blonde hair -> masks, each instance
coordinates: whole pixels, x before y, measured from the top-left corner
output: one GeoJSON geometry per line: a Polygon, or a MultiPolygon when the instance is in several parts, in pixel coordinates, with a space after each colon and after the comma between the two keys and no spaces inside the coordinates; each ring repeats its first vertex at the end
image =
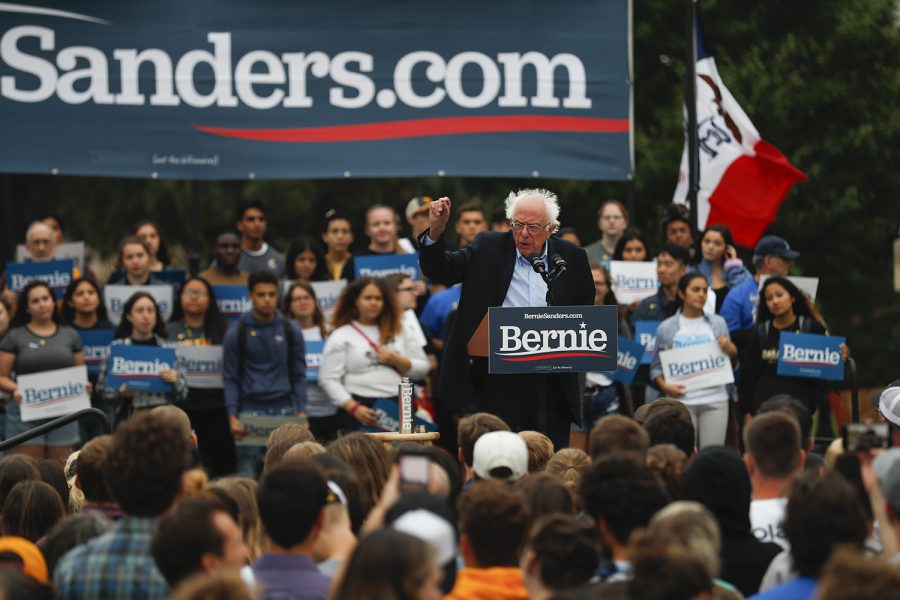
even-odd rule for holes
{"type": "Polygon", "coordinates": [[[534,473],[544,471],[550,458],[553,456],[554,448],[553,444],[549,437],[537,431],[526,430],[517,433],[525,441],[528,451],[528,473],[534,473]]]}
{"type": "Polygon", "coordinates": [[[255,480],[245,477],[232,476],[217,480],[208,488],[223,490],[239,507],[239,524],[241,528],[243,540],[248,549],[251,561],[255,561],[265,550],[265,533],[260,517],[256,496],[257,484],[255,480]]]}
{"type": "Polygon", "coordinates": [[[286,451],[282,457],[282,462],[293,460],[306,460],[317,454],[322,454],[326,453],[325,447],[314,441],[309,442],[303,442],[292,446],[286,451]]]}
{"type": "Polygon", "coordinates": [[[560,478],[574,491],[576,491],[581,481],[584,470],[591,466],[590,458],[587,453],[582,450],[575,448],[566,448],[560,450],[553,455],[548,462],[546,468],[546,472],[560,478]]]}
{"type": "Polygon", "coordinates": [[[666,545],[672,544],[682,547],[690,554],[701,561],[710,578],[716,578],[720,570],[721,533],[713,514],[702,504],[691,501],[678,501],[668,505],[653,516],[647,528],[647,534],[656,542],[666,545]]]}

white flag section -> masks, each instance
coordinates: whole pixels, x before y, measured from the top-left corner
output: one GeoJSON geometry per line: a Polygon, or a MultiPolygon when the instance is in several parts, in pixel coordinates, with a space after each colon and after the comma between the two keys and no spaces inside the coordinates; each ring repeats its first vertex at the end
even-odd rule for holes
{"type": "Polygon", "coordinates": [[[657,277],[655,261],[642,261],[638,262],[626,261],[610,261],[610,274],[612,278],[613,290],[619,303],[627,305],[653,295],[658,291],[659,283],[657,277]]]}
{"type": "Polygon", "coordinates": [[[658,352],[663,372],[664,379],[670,384],[679,384],[685,386],[686,391],[693,391],[735,382],[730,359],[719,346],[716,341],[658,352]]]}
{"type": "MultiPolygon", "coordinates": [[[[774,221],[780,206],[793,184],[806,179],[805,175],[790,164],[785,156],[762,138],[748,116],[731,94],[719,75],[714,58],[706,55],[698,32],[698,60],[696,64],[696,89],[697,135],[699,147],[699,179],[697,224],[701,230],[712,224],[725,224],[731,229],[735,242],[743,247],[753,247],[770,223],[774,221]]],[[[673,203],[686,203],[689,185],[687,146],[685,142],[673,203]]]]}
{"type": "MultiPolygon", "coordinates": [[[[786,278],[798,287],[797,288],[809,297],[812,301],[816,300],[819,278],[815,277],[789,276],[786,278]]],[[[758,290],[762,290],[765,282],[769,277],[768,275],[760,275],[758,290]]]]}
{"type": "Polygon", "coordinates": [[[223,346],[198,346],[185,344],[176,346],[176,355],[181,357],[187,383],[189,388],[210,389],[223,389],[223,346]]]}
{"type": "Polygon", "coordinates": [[[125,304],[132,295],[139,291],[146,291],[156,300],[162,320],[167,323],[171,316],[173,308],[173,288],[169,285],[147,285],[141,286],[119,285],[107,285],[104,290],[104,299],[109,321],[116,326],[120,323],[125,304]]]}
{"type": "Polygon", "coordinates": [[[62,416],[91,407],[87,386],[88,382],[87,369],[86,365],[17,376],[18,391],[22,396],[20,407],[22,421],[26,422],[62,416]]]}

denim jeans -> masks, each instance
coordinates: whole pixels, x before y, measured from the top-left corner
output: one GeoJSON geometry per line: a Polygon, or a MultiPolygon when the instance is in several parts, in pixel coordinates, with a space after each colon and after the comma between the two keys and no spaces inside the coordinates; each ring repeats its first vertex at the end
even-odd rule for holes
{"type": "MultiPolygon", "coordinates": [[[[257,479],[262,469],[262,464],[266,449],[265,446],[252,446],[236,445],[236,475],[257,479]]],[[[260,416],[278,416],[289,417],[296,416],[296,411],[290,406],[279,405],[271,408],[248,411],[243,411],[238,414],[239,421],[243,415],[260,416]]]]}

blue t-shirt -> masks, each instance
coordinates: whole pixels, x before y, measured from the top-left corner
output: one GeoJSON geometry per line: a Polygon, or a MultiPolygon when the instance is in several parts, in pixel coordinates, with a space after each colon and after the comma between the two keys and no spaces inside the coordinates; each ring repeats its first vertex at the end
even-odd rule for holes
{"type": "Polygon", "coordinates": [[[755,309],[758,303],[758,282],[751,276],[745,281],[730,290],[724,301],[719,315],[724,318],[728,326],[729,332],[753,329],[755,309]]]}
{"type": "Polygon", "coordinates": [[[420,318],[420,322],[428,331],[430,337],[438,339],[444,339],[444,328],[448,317],[451,312],[456,309],[461,295],[461,285],[456,285],[431,296],[425,306],[420,318]]]}
{"type": "Polygon", "coordinates": [[[766,591],[750,597],[749,600],[811,600],[814,596],[817,585],[817,580],[810,577],[799,577],[795,579],[766,591]]]}

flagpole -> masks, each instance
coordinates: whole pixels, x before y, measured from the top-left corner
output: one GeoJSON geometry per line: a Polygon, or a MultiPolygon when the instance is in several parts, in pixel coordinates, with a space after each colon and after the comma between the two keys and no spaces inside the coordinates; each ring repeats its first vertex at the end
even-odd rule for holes
{"type": "Polygon", "coordinates": [[[699,186],[699,146],[697,134],[696,74],[697,50],[696,21],[696,0],[685,0],[685,18],[687,42],[686,47],[686,79],[685,102],[687,117],[686,129],[688,156],[688,181],[687,198],[694,227],[694,231],[700,231],[701,225],[698,221],[698,205],[697,201],[699,186]]]}

